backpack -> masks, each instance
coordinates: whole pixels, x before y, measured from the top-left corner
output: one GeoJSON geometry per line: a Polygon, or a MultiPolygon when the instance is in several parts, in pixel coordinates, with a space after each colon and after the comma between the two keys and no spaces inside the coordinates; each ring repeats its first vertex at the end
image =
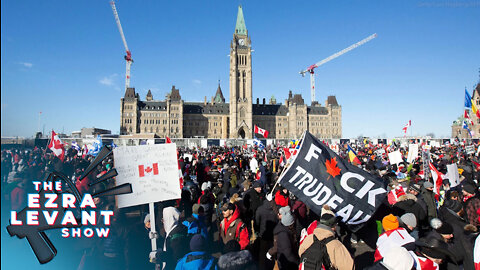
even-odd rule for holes
{"type": "Polygon", "coordinates": [[[320,240],[314,234],[313,236],[314,241],[312,244],[302,255],[300,261],[303,265],[303,270],[322,270],[323,268],[326,270],[334,269],[330,260],[329,253],[328,255],[326,244],[335,239],[335,237],[333,236],[320,240]]]}

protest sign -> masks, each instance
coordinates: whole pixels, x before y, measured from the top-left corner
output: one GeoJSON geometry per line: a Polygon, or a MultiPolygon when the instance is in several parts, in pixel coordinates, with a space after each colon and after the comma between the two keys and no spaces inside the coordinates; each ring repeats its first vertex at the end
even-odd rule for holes
{"type": "Polygon", "coordinates": [[[348,225],[351,230],[355,231],[361,227],[363,223],[370,219],[370,218],[386,197],[385,185],[381,179],[370,174],[365,171],[354,166],[349,163],[336,154],[307,131],[306,131],[298,153],[293,159],[291,164],[281,176],[279,180],[280,184],[291,192],[317,214],[320,215],[323,204],[329,205],[343,221],[348,225]]]}
{"type": "Polygon", "coordinates": [[[407,160],[408,163],[412,163],[418,156],[418,144],[410,144],[408,153],[407,160]]]}
{"type": "Polygon", "coordinates": [[[455,163],[453,164],[447,165],[447,178],[449,179],[451,188],[458,186],[460,183],[460,179],[457,165],[455,163]]]}
{"type": "Polygon", "coordinates": [[[175,142],[168,144],[163,144],[136,146],[118,147],[113,150],[114,156],[115,167],[118,173],[116,180],[116,185],[118,186],[124,183],[131,183],[132,187],[133,193],[120,196],[117,196],[117,202],[119,208],[175,199],[180,198],[181,193],[178,170],[178,163],[175,142]]]}
{"type": "Polygon", "coordinates": [[[397,151],[392,152],[388,154],[388,156],[390,164],[398,164],[402,162],[403,162],[402,156],[400,151],[397,150],[397,151]]]}
{"type": "Polygon", "coordinates": [[[473,145],[469,145],[465,147],[465,150],[467,154],[474,154],[475,152],[475,146],[473,145]]]}

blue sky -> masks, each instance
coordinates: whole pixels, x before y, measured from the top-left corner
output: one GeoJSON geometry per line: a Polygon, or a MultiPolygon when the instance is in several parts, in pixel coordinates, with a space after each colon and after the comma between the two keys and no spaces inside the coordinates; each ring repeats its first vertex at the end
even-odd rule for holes
{"type": "MultiPolygon", "coordinates": [[[[229,46],[235,26],[238,4],[242,4],[247,28],[252,41],[253,55],[253,99],[275,96],[279,102],[284,102],[289,90],[302,94],[306,102],[310,103],[309,78],[298,75],[298,71],[374,33],[379,34],[376,39],[318,68],[316,78],[317,99],[323,103],[328,95],[335,95],[343,110],[343,137],[369,136],[393,137],[402,135],[402,127],[411,119],[413,136],[433,132],[437,137],[450,136],[452,121],[462,114],[464,87],[471,91],[479,79],[480,57],[480,1],[453,1],[245,1],[134,1],[118,0],[117,7],[126,37],[135,62],[132,66],[131,83],[144,99],[149,88],[156,99],[163,99],[173,85],[180,89],[183,100],[200,101],[215,94],[218,79],[228,101],[229,46]]],[[[40,129],[69,132],[92,126],[110,129],[116,134],[119,129],[119,101],[124,93],[124,50],[108,1],[1,1],[1,136],[32,136],[38,129],[38,113],[42,111],[40,129]]]]}

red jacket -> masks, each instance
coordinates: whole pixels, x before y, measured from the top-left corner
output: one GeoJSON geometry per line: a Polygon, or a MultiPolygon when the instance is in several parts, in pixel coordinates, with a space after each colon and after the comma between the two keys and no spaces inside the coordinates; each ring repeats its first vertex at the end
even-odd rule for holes
{"type": "Polygon", "coordinates": [[[229,240],[234,240],[238,241],[242,250],[246,248],[250,242],[248,231],[246,225],[239,219],[240,212],[237,206],[234,212],[230,219],[223,219],[220,225],[221,229],[220,231],[220,235],[225,245],[229,240]]]}

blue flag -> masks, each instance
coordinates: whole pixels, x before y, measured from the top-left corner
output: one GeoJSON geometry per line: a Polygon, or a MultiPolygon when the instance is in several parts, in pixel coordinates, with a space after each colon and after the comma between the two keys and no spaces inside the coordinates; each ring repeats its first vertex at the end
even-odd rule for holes
{"type": "Polygon", "coordinates": [[[465,89],[465,108],[472,108],[472,99],[468,92],[467,93],[467,89],[465,89]]]}
{"type": "Polygon", "coordinates": [[[102,149],[103,145],[102,139],[101,138],[99,134],[97,137],[97,140],[93,143],[92,147],[93,149],[88,151],[88,155],[97,156],[101,149],[102,149]]]}
{"type": "Polygon", "coordinates": [[[471,132],[465,120],[463,122],[462,128],[467,130],[470,136],[471,138],[472,136],[471,132]]]}
{"type": "Polygon", "coordinates": [[[265,146],[264,147],[263,143],[256,137],[255,136],[253,141],[256,146],[262,150],[263,150],[265,146]]]}

